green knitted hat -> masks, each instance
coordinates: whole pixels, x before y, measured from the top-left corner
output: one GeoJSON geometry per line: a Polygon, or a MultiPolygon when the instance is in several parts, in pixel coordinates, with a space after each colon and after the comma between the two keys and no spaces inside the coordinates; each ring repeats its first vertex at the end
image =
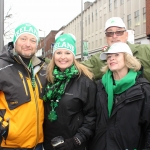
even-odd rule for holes
{"type": "Polygon", "coordinates": [[[76,53],[76,39],[74,35],[69,33],[67,34],[63,34],[59,36],[56,36],[55,38],[55,42],[53,50],[53,52],[54,54],[56,50],[61,49],[65,49],[71,51],[74,55],[75,57],[76,53]]]}
{"type": "Polygon", "coordinates": [[[36,37],[37,41],[37,45],[39,40],[39,35],[38,31],[32,24],[28,23],[26,23],[19,25],[15,30],[15,31],[13,39],[14,45],[20,35],[24,34],[25,33],[31,34],[36,37]]]}

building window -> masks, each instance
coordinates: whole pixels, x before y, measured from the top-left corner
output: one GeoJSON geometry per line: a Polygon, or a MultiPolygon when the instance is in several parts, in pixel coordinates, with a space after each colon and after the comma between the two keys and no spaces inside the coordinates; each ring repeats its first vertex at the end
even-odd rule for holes
{"type": "Polygon", "coordinates": [[[80,20],[80,29],[80,31],[82,27],[81,26],[82,25],[81,22],[80,20]]]}
{"type": "Polygon", "coordinates": [[[98,45],[98,41],[96,40],[95,45],[96,49],[98,45]]]}
{"type": "Polygon", "coordinates": [[[140,24],[139,17],[139,9],[138,11],[134,12],[135,24],[135,25],[139,25],[140,24]]]}
{"type": "Polygon", "coordinates": [[[124,0],[120,0],[120,5],[124,4],[124,0]]]}
{"type": "Polygon", "coordinates": [[[102,15],[100,10],[99,13],[100,18],[102,15]]]}
{"type": "Polygon", "coordinates": [[[88,15],[88,24],[90,24],[90,15],[88,15]]]}
{"type": "Polygon", "coordinates": [[[95,11],[95,17],[97,21],[97,8],[95,11]]]}
{"type": "Polygon", "coordinates": [[[114,0],[114,8],[117,8],[117,0],[114,0]]]}
{"type": "Polygon", "coordinates": [[[127,23],[128,29],[131,29],[131,14],[127,15],[127,23]]]}
{"type": "Polygon", "coordinates": [[[92,13],[92,23],[94,21],[93,12],[92,13]]]}
{"type": "Polygon", "coordinates": [[[100,17],[100,19],[99,22],[100,20],[99,26],[101,30],[102,27],[102,17],[100,17]]]}
{"type": "Polygon", "coordinates": [[[146,7],[144,7],[143,10],[143,22],[146,22],[146,7]]]}
{"type": "Polygon", "coordinates": [[[85,17],[85,26],[87,26],[87,17],[85,17]]]}
{"type": "Polygon", "coordinates": [[[100,39],[100,48],[102,45],[102,39],[100,39]]]}
{"type": "Polygon", "coordinates": [[[112,0],[109,0],[109,12],[113,11],[112,10],[112,0]]]}

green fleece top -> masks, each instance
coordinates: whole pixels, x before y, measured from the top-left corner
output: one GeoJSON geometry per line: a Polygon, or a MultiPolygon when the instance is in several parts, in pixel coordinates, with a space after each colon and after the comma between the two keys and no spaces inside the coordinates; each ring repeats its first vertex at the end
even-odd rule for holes
{"type": "MultiPolygon", "coordinates": [[[[149,81],[150,81],[150,45],[148,44],[132,44],[128,42],[127,43],[131,49],[133,53],[134,57],[135,55],[137,59],[139,59],[143,67],[144,75],[145,78],[149,81]]],[[[104,65],[105,67],[105,61],[100,60],[100,56],[101,52],[97,53],[91,56],[90,59],[86,60],[82,62],[81,63],[88,67],[94,74],[95,80],[101,79],[101,78],[103,74],[100,70],[104,65]]]]}

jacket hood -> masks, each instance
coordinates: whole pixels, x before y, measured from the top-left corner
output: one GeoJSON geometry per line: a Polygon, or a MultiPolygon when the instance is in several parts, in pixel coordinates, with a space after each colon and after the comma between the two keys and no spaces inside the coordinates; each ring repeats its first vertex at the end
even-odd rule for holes
{"type": "MultiPolygon", "coordinates": [[[[0,59],[1,59],[10,63],[14,63],[16,60],[21,63],[23,62],[20,56],[19,58],[17,54],[16,56],[13,48],[12,50],[6,51],[0,55],[0,59]]],[[[33,66],[40,65],[38,64],[43,64],[44,62],[44,61],[40,59],[35,56],[32,57],[33,65],[33,66]]]]}
{"type": "Polygon", "coordinates": [[[13,63],[14,62],[13,55],[13,50],[9,50],[11,51],[6,51],[1,54],[0,55],[0,59],[4,60],[8,62],[13,63]]]}

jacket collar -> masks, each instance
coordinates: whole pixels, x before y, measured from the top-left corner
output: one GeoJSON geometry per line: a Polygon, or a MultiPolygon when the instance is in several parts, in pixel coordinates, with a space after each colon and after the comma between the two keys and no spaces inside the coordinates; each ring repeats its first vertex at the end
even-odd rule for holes
{"type": "MultiPolygon", "coordinates": [[[[16,53],[14,49],[11,51],[10,52],[11,54],[17,62],[21,64],[25,64],[20,56],[16,53]]],[[[36,66],[41,64],[42,62],[39,58],[34,55],[33,55],[31,59],[32,61],[33,66],[36,66]]]]}
{"type": "Polygon", "coordinates": [[[134,56],[136,52],[137,53],[138,52],[136,48],[136,45],[134,44],[129,43],[131,42],[127,42],[127,43],[131,50],[134,56]]]}

